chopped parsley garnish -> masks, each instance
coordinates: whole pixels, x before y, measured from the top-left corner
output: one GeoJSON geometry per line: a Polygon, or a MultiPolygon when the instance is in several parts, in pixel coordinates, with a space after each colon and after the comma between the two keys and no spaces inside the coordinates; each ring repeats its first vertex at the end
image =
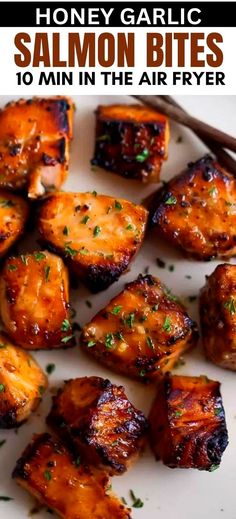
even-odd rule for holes
{"type": "Polygon", "coordinates": [[[145,148],[137,155],[136,156],[136,161],[141,163],[145,162],[148,158],[150,154],[148,149],[146,148],[145,148]]]}
{"type": "Polygon", "coordinates": [[[9,207],[13,207],[15,204],[10,200],[0,200],[0,206],[4,208],[9,207]]]}
{"type": "Polygon", "coordinates": [[[212,186],[209,190],[210,197],[211,196],[213,196],[218,193],[218,191],[216,187],[214,186],[212,186]]]}
{"type": "Polygon", "coordinates": [[[151,350],[154,350],[154,344],[152,338],[149,336],[146,337],[146,342],[148,346],[151,350]]]}
{"type": "Polygon", "coordinates": [[[88,220],[89,222],[90,217],[87,215],[86,215],[82,218],[81,223],[83,224],[87,224],[88,220]]]}
{"type": "Polygon", "coordinates": [[[152,312],[154,312],[158,310],[159,305],[157,304],[156,304],[152,306],[152,312]]]}
{"type": "Polygon", "coordinates": [[[176,410],[174,413],[175,418],[178,418],[182,416],[182,411],[180,410],[176,410]]]}
{"type": "Polygon", "coordinates": [[[81,207],[81,205],[77,205],[75,208],[76,213],[77,212],[80,211],[81,207]]]}
{"type": "MultiPolygon", "coordinates": [[[[83,247],[81,249],[80,248],[78,252],[82,255],[86,255],[89,254],[89,250],[87,248],[83,247]]],[[[76,252],[77,254],[77,251],[76,252]]]]}
{"type": "Polygon", "coordinates": [[[97,237],[101,232],[101,228],[99,226],[95,226],[94,231],[93,229],[93,233],[94,237],[97,237]]]}
{"type": "Polygon", "coordinates": [[[66,225],[63,230],[63,235],[68,236],[69,234],[69,229],[66,225]]]}
{"type": "Polygon", "coordinates": [[[173,272],[175,268],[175,266],[173,265],[169,265],[168,270],[171,272],[173,272]]]}
{"type": "Polygon", "coordinates": [[[165,268],[166,265],[164,261],[160,258],[156,258],[156,262],[158,267],[161,268],[165,268]]]}
{"type": "Polygon", "coordinates": [[[215,416],[219,416],[221,413],[221,408],[216,408],[214,411],[215,416]]]}
{"type": "Polygon", "coordinates": [[[96,342],[94,340],[90,340],[87,344],[87,347],[90,348],[94,346],[95,346],[96,342]]]}
{"type": "Polygon", "coordinates": [[[51,375],[54,371],[56,366],[55,365],[54,363],[50,363],[46,366],[46,370],[47,374],[51,375]]]}
{"type": "Polygon", "coordinates": [[[9,271],[16,271],[17,270],[17,266],[13,264],[9,264],[7,268],[9,271]]]}
{"type": "Polygon", "coordinates": [[[70,245],[72,242],[68,242],[66,243],[65,244],[65,245],[64,249],[67,257],[68,256],[75,257],[73,256],[77,255],[78,251],[77,250],[72,248],[70,245]]]}
{"type": "Polygon", "coordinates": [[[4,343],[0,343],[0,349],[6,348],[6,344],[4,343]]]}
{"type": "Polygon", "coordinates": [[[132,224],[128,224],[126,227],[126,230],[130,230],[130,231],[134,229],[133,225],[132,224]]]}
{"type": "Polygon", "coordinates": [[[125,318],[125,324],[127,324],[129,328],[132,328],[135,320],[135,315],[134,313],[130,313],[128,316],[128,317],[125,318]]]}
{"type": "Polygon", "coordinates": [[[80,466],[81,462],[81,457],[78,455],[75,461],[75,464],[78,468],[80,466]]]}
{"type": "Polygon", "coordinates": [[[73,335],[68,335],[70,336],[63,337],[61,340],[61,342],[66,344],[68,342],[72,339],[73,339],[73,335]]]}
{"type": "Polygon", "coordinates": [[[46,258],[46,255],[44,253],[40,252],[35,252],[34,255],[35,258],[38,262],[46,258]]]}
{"type": "Polygon", "coordinates": [[[123,207],[119,201],[115,200],[115,201],[114,205],[115,209],[119,210],[119,211],[123,209],[123,207]]]}
{"type": "Polygon", "coordinates": [[[90,300],[86,300],[85,303],[88,308],[92,308],[92,304],[90,300]]]}
{"type": "Polygon", "coordinates": [[[62,322],[61,327],[61,331],[68,331],[70,328],[70,323],[68,319],[64,319],[62,322]]]}
{"type": "Polygon", "coordinates": [[[139,375],[140,377],[144,377],[146,375],[146,371],[147,370],[143,369],[139,371],[139,375]]]}
{"type": "Polygon", "coordinates": [[[95,198],[97,196],[97,192],[94,190],[93,192],[92,190],[92,194],[95,198]]]}
{"type": "Polygon", "coordinates": [[[170,317],[166,316],[163,324],[163,330],[167,332],[168,333],[172,332],[171,331],[171,322],[170,317]]]}
{"type": "Polygon", "coordinates": [[[41,386],[38,387],[38,391],[40,396],[42,396],[43,395],[45,391],[45,387],[41,385],[41,386]]]}
{"type": "Polygon", "coordinates": [[[123,504],[127,506],[127,502],[125,498],[123,497],[121,497],[121,500],[123,504]]]}
{"type": "Polygon", "coordinates": [[[13,498],[8,496],[0,496],[0,501],[5,501],[5,502],[13,500],[13,498]]]}
{"type": "Polygon", "coordinates": [[[115,336],[116,336],[118,340],[124,340],[123,336],[121,332],[116,332],[115,336]]]}
{"type": "Polygon", "coordinates": [[[143,501],[140,498],[136,497],[133,491],[134,490],[130,490],[130,495],[133,501],[132,506],[134,508],[142,508],[144,505],[143,501]]]}
{"type": "Polygon", "coordinates": [[[51,268],[49,265],[46,265],[44,268],[45,279],[46,281],[47,282],[49,278],[49,275],[51,268]]]}
{"type": "Polygon", "coordinates": [[[5,385],[1,383],[0,386],[0,392],[4,392],[5,390],[5,385]]]}
{"type": "Polygon", "coordinates": [[[107,335],[106,333],[105,340],[105,346],[107,349],[111,349],[113,347],[114,343],[114,337],[113,333],[108,333],[107,335]]]}
{"type": "Polygon", "coordinates": [[[44,478],[48,481],[50,481],[52,479],[52,475],[50,471],[49,470],[45,470],[44,473],[44,478]]]}
{"type": "Polygon", "coordinates": [[[177,202],[177,200],[175,196],[174,195],[170,195],[165,202],[165,205],[175,205],[177,202]]]}
{"type": "Polygon", "coordinates": [[[230,315],[234,315],[236,312],[236,307],[234,298],[230,297],[224,304],[224,309],[225,307],[228,311],[229,309],[230,315]]]}
{"type": "Polygon", "coordinates": [[[119,314],[122,309],[122,306],[120,305],[115,306],[112,310],[111,313],[111,314],[115,315],[119,314]]]}
{"type": "Polygon", "coordinates": [[[0,440],[0,448],[6,443],[6,439],[2,439],[4,440],[0,440]]]}
{"type": "Polygon", "coordinates": [[[141,323],[146,321],[147,320],[147,316],[146,315],[142,315],[141,317],[140,315],[139,322],[141,323]]]}
{"type": "Polygon", "coordinates": [[[102,135],[98,137],[97,137],[96,141],[97,139],[97,142],[101,142],[110,141],[111,139],[110,135],[108,134],[104,134],[102,135]]]}
{"type": "Polygon", "coordinates": [[[114,447],[118,445],[118,440],[114,440],[116,441],[113,441],[111,445],[113,446],[111,447],[114,447]]]}
{"type": "Polygon", "coordinates": [[[213,464],[212,464],[209,470],[211,472],[212,472],[218,469],[219,467],[219,465],[213,464]]]}

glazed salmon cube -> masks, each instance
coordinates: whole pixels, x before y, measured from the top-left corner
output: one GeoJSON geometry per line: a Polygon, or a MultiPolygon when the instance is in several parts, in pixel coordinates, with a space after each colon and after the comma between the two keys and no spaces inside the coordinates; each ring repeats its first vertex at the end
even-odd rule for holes
{"type": "Polygon", "coordinates": [[[128,376],[137,378],[142,381],[155,380],[174,367],[180,355],[196,343],[198,335],[196,325],[188,315],[185,309],[159,280],[150,275],[144,276],[140,275],[136,280],[126,285],[124,290],[118,295],[83,328],[81,338],[81,347],[93,357],[110,368],[128,376]]]}
{"type": "Polygon", "coordinates": [[[116,386],[109,381],[98,377],[85,377],[67,381],[64,386],[53,399],[53,406],[47,420],[57,434],[67,441],[68,445],[73,446],[76,455],[81,452],[87,462],[105,469],[111,475],[124,473],[137,457],[144,442],[145,434],[147,430],[147,421],[142,412],[137,410],[128,399],[122,386],[116,386]]]}
{"type": "Polygon", "coordinates": [[[1,333],[0,336],[0,428],[7,428],[16,427],[26,420],[27,420],[32,411],[36,409],[40,402],[43,394],[47,387],[47,378],[38,364],[29,353],[14,345],[10,342],[6,335],[1,333]]]}
{"type": "Polygon", "coordinates": [[[69,157],[69,144],[72,137],[73,108],[71,100],[65,97],[22,99],[9,103],[0,113],[0,187],[16,190],[26,190],[30,198],[37,198],[41,196],[47,191],[53,189],[59,189],[67,176],[69,157]]]}
{"type": "Polygon", "coordinates": [[[129,511],[116,496],[109,491],[109,480],[106,473],[98,470],[92,466],[84,465],[78,455],[77,459],[73,459],[70,453],[64,445],[50,435],[46,433],[39,435],[35,435],[31,444],[27,447],[18,461],[13,472],[13,478],[16,479],[17,483],[35,497],[39,502],[48,507],[64,519],[130,519],[129,511]]]}
{"type": "Polygon", "coordinates": [[[92,162],[93,166],[99,166],[105,169],[116,173],[126,178],[142,180],[144,182],[158,182],[163,161],[167,159],[169,136],[169,123],[167,117],[150,108],[142,106],[138,105],[117,105],[99,106],[96,112],[96,137],[94,155],[92,162]]]}
{"type": "Polygon", "coordinates": [[[222,455],[228,443],[228,437],[221,395],[219,382],[213,381],[204,376],[196,377],[179,376],[166,374],[159,384],[157,390],[157,395],[150,413],[150,443],[156,458],[162,460],[164,464],[172,468],[195,468],[202,470],[212,471],[220,465],[222,455]]]}

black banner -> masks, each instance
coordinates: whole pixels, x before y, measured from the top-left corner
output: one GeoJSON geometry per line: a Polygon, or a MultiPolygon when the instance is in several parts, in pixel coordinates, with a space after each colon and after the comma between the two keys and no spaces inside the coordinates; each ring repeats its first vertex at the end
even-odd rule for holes
{"type": "Polygon", "coordinates": [[[111,2],[107,3],[89,2],[0,2],[1,15],[0,20],[0,27],[125,27],[129,28],[136,27],[212,27],[236,27],[236,2],[190,2],[129,2],[111,2]]]}

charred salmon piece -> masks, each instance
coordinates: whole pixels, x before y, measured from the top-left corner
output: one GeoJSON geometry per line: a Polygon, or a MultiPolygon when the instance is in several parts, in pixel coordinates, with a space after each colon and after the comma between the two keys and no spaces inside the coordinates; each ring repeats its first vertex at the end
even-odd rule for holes
{"type": "Polygon", "coordinates": [[[84,377],[66,381],[64,386],[53,399],[53,407],[47,419],[48,423],[62,439],[66,440],[70,446],[72,445],[76,455],[81,453],[85,461],[108,471],[110,475],[123,474],[137,457],[143,444],[147,430],[147,421],[142,412],[137,410],[128,399],[122,386],[116,386],[109,381],[98,377],[84,377]]]}
{"type": "Polygon", "coordinates": [[[213,362],[224,368],[236,370],[236,265],[224,264],[217,266],[213,273],[206,279],[206,283],[201,291],[200,298],[200,312],[202,335],[202,340],[206,356],[213,362]]]}
{"type": "Polygon", "coordinates": [[[144,236],[148,213],[143,207],[122,199],[117,199],[104,195],[99,195],[95,192],[91,193],[66,193],[62,192],[51,195],[43,204],[39,216],[39,230],[43,244],[54,250],[67,259],[68,266],[75,276],[85,282],[94,293],[106,288],[120,277],[122,273],[126,271],[131,261],[141,246],[144,236]]]}
{"type": "Polygon", "coordinates": [[[168,182],[157,194],[152,203],[151,218],[151,225],[156,230],[157,234],[165,238],[180,249],[185,253],[200,260],[208,260],[218,257],[228,257],[236,255],[236,181],[233,175],[224,170],[215,160],[208,156],[190,165],[188,169],[168,182]]]}
{"type": "Polygon", "coordinates": [[[69,292],[68,271],[61,258],[46,251],[39,251],[29,254],[7,258],[0,279],[0,314],[5,327],[10,337],[18,344],[26,349],[48,349],[56,347],[66,347],[74,345],[69,313],[69,292]]]}
{"type": "Polygon", "coordinates": [[[98,470],[92,466],[88,466],[83,464],[79,457],[74,460],[67,448],[56,439],[47,433],[34,436],[31,444],[27,447],[18,461],[13,472],[13,477],[21,487],[25,489],[41,503],[45,505],[54,511],[64,519],[130,519],[129,511],[115,495],[109,492],[109,479],[106,473],[98,470]]]}
{"type": "Polygon", "coordinates": [[[5,335],[1,333],[0,336],[0,428],[9,428],[16,427],[26,420],[27,420],[32,411],[36,409],[41,400],[43,394],[47,387],[47,378],[38,364],[29,353],[23,350],[17,346],[13,345],[5,335]]]}
{"type": "Polygon", "coordinates": [[[96,112],[96,136],[94,156],[92,160],[92,164],[116,173],[126,178],[142,180],[144,182],[158,182],[163,161],[167,159],[169,136],[169,125],[168,118],[164,115],[158,113],[150,108],[137,105],[109,105],[107,106],[99,106],[96,112]]]}
{"type": "Polygon", "coordinates": [[[162,460],[164,464],[172,468],[195,468],[201,470],[213,471],[220,465],[222,455],[228,443],[228,437],[225,419],[225,415],[220,392],[220,382],[213,381],[204,376],[197,377],[177,376],[166,374],[164,378],[160,381],[157,390],[157,395],[150,413],[150,443],[156,458],[162,460]]]}
{"type": "Polygon", "coordinates": [[[20,237],[23,233],[25,226],[27,220],[29,215],[29,208],[27,202],[22,198],[8,191],[0,189],[0,257],[4,256],[13,245],[20,237]]]}
{"type": "Polygon", "coordinates": [[[69,144],[72,137],[73,108],[71,99],[65,97],[55,97],[51,98],[45,98],[22,99],[8,104],[0,113],[0,187],[15,190],[26,190],[30,198],[37,198],[43,195],[47,190],[59,189],[67,176],[69,157],[69,144]]]}
{"type": "Polygon", "coordinates": [[[137,378],[142,381],[154,380],[173,368],[180,355],[196,343],[198,335],[196,325],[188,315],[185,309],[159,280],[150,275],[144,276],[140,275],[136,280],[126,285],[124,290],[118,295],[83,328],[81,338],[81,347],[95,358],[112,369],[128,376],[137,378]]]}

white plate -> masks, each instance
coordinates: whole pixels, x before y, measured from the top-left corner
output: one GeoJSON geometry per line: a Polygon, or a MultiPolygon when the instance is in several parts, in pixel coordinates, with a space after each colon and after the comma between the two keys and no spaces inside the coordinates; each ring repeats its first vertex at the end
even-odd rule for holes
{"type": "MultiPolygon", "coordinates": [[[[229,445],[224,455],[220,468],[212,473],[191,470],[169,469],[160,462],[156,462],[152,454],[148,450],[126,475],[113,478],[113,488],[131,504],[128,490],[133,489],[134,493],[144,501],[144,508],[134,509],[131,516],[135,519],[200,519],[218,518],[235,519],[236,447],[236,420],[235,373],[221,369],[206,361],[199,348],[185,356],[186,364],[177,371],[189,375],[207,374],[209,378],[220,380],[222,384],[222,391],[229,433],[229,445]]],[[[150,273],[160,277],[176,294],[184,298],[197,294],[204,283],[205,275],[213,271],[217,262],[206,263],[188,261],[172,248],[166,245],[148,238],[128,273],[104,292],[92,296],[82,287],[71,293],[72,304],[77,310],[76,320],[81,324],[85,323],[116,294],[121,290],[125,282],[133,280],[146,266],[150,266],[150,273]],[[157,267],[156,257],[163,258],[167,266],[164,270],[157,267]],[[174,264],[176,269],[169,273],[168,266],[174,264]],[[92,309],[85,304],[88,298],[92,303],[92,309]],[[187,279],[185,275],[191,275],[192,279],[187,279]]],[[[127,180],[105,171],[91,171],[90,164],[94,142],[94,110],[98,104],[129,103],[129,97],[73,96],[77,108],[75,116],[75,128],[69,177],[65,185],[65,190],[84,191],[96,189],[98,192],[123,197],[139,203],[155,186],[144,186],[139,182],[127,180]]],[[[0,439],[7,440],[0,453],[0,495],[9,496],[15,500],[7,502],[0,501],[0,519],[25,519],[35,502],[11,480],[11,472],[22,450],[30,440],[33,432],[45,431],[44,419],[50,407],[51,399],[49,391],[38,411],[17,432],[0,430],[0,439]]],[[[57,365],[54,372],[49,378],[51,387],[58,386],[64,379],[87,375],[97,375],[110,378],[114,383],[123,384],[132,402],[139,408],[148,413],[154,394],[154,389],[117,375],[94,362],[76,348],[65,351],[37,352],[35,356],[43,368],[51,361],[57,365]]],[[[208,122],[235,135],[236,131],[236,96],[180,96],[178,101],[196,115],[208,122]]],[[[162,169],[162,179],[168,179],[177,173],[190,161],[197,159],[206,151],[199,141],[188,131],[179,126],[172,124],[169,159],[162,169]],[[179,136],[183,137],[181,143],[176,142],[179,136]]],[[[189,305],[190,316],[197,319],[197,303],[189,305]]],[[[36,517],[40,519],[52,518],[45,510],[41,510],[36,517]]],[[[1,96],[0,101],[1,107],[9,100],[7,96],[1,96]]],[[[28,244],[24,250],[33,246],[29,237],[28,244]]]]}

